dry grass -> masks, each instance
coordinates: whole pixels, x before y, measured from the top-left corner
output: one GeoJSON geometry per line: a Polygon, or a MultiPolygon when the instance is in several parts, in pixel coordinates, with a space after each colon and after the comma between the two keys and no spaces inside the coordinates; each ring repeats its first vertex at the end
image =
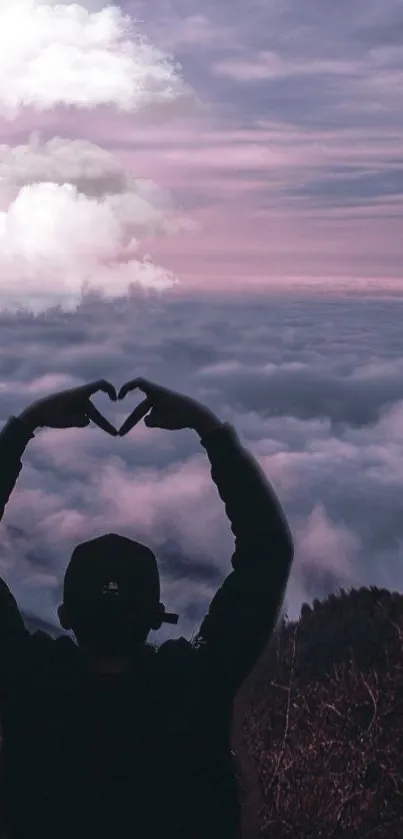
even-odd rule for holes
{"type": "Polygon", "coordinates": [[[260,826],[263,839],[345,837],[349,839],[392,839],[403,836],[403,596],[372,588],[331,596],[311,609],[305,603],[299,623],[283,622],[255,672],[243,721],[243,744],[256,763],[262,791],[260,826]]]}

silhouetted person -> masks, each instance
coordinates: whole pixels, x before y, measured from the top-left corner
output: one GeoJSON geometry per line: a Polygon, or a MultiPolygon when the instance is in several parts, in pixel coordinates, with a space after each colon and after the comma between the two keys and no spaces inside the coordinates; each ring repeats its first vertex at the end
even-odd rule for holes
{"type": "Polygon", "coordinates": [[[282,509],[258,464],[241,445],[234,428],[195,400],[137,378],[122,387],[119,398],[137,386],[147,395],[118,432],[93,407],[89,396],[102,388],[116,401],[115,388],[104,380],[50,396],[29,406],[19,417],[11,417],[0,434],[0,518],[21,470],[21,456],[37,428],[87,427],[91,419],[110,434],[123,436],[144,416],[147,427],[196,430],[210,460],[212,477],[222,499],[236,539],[231,571],[216,594],[194,642],[182,638],[165,642],[158,648],[146,643],[149,630],[160,628],[163,621],[176,623],[179,616],[166,613],[160,598],[160,583],[155,555],[147,547],[117,534],[106,534],[76,547],[65,574],[63,600],[58,612],[62,628],[73,631],[77,643],[67,635],[54,639],[44,632],[28,633],[13,597],[4,581],[0,581],[0,709],[3,723],[6,814],[10,839],[217,839],[234,839],[240,826],[240,807],[230,743],[233,698],[268,642],[281,607],[293,557],[292,538],[282,509]]]}

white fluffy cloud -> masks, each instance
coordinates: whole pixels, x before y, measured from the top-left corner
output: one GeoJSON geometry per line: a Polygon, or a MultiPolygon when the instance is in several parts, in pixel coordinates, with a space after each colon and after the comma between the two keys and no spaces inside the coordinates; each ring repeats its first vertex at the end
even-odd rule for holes
{"type": "MultiPolygon", "coordinates": [[[[23,308],[36,314],[56,304],[71,312],[80,304],[83,290],[95,289],[108,299],[125,296],[134,284],[162,291],[179,282],[172,272],[154,264],[148,254],[140,259],[139,248],[143,236],[194,229],[195,223],[175,216],[169,195],[148,179],[133,179],[108,152],[85,140],[71,141],[57,137],[43,144],[38,134],[32,134],[28,144],[16,147],[0,146],[0,307],[13,311],[23,308]]],[[[26,105],[40,111],[54,108],[60,104],[86,109],[108,104],[122,111],[137,114],[141,111],[149,118],[188,114],[205,107],[180,75],[180,66],[138,32],[134,21],[117,6],[85,8],[77,3],[64,4],[44,3],[39,0],[0,0],[0,115],[14,120],[26,105]]]]}
{"type": "Polygon", "coordinates": [[[83,288],[95,288],[106,297],[112,299],[126,294],[132,284],[163,291],[178,282],[172,272],[154,264],[149,257],[139,258],[138,251],[142,236],[160,233],[169,234],[195,229],[195,222],[174,214],[169,194],[148,179],[135,179],[125,172],[112,155],[88,141],[70,141],[57,137],[44,144],[38,135],[32,135],[28,145],[16,147],[0,146],[0,197],[6,208],[0,214],[0,306],[12,311],[22,308],[38,313],[56,304],[67,310],[74,310],[80,302],[83,288]]]}
{"type": "Polygon", "coordinates": [[[0,0],[0,114],[9,120],[15,118],[24,106],[33,106],[39,110],[48,110],[62,103],[86,109],[101,105],[113,105],[122,111],[134,113],[146,107],[160,109],[167,106],[180,113],[191,104],[203,107],[192,90],[179,75],[180,66],[172,61],[172,57],[148,42],[144,34],[137,32],[131,18],[123,14],[119,7],[110,5],[98,11],[91,12],[76,3],[68,5],[41,2],[37,0],[0,0]]]}

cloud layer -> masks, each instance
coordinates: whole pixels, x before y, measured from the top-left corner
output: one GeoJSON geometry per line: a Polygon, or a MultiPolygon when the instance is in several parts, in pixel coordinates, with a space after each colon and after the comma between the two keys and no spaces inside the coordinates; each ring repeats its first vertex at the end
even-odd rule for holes
{"type": "MultiPolygon", "coordinates": [[[[162,295],[153,301],[140,295],[111,322],[111,304],[86,300],[74,314],[50,314],[36,318],[0,314],[1,423],[39,396],[104,376],[118,387],[137,374],[197,398],[224,419],[233,423],[243,444],[254,454],[276,490],[288,516],[295,540],[296,560],[287,595],[288,613],[295,618],[303,601],[322,596],[342,585],[379,585],[401,590],[403,583],[401,556],[403,533],[400,511],[403,486],[403,374],[401,358],[401,302],[330,302],[299,299],[244,301],[205,299],[186,301],[162,295]]],[[[148,429],[142,423],[125,439],[114,441],[97,428],[39,431],[24,455],[24,467],[2,523],[0,570],[27,611],[54,623],[64,569],[76,543],[108,531],[119,532],[150,545],[158,557],[166,606],[182,615],[176,630],[167,627],[166,634],[188,635],[195,631],[218,585],[229,572],[234,543],[224,507],[211,480],[207,456],[195,432],[166,432],[148,429]]],[[[118,427],[140,397],[134,394],[116,405],[101,393],[93,401],[118,427]]]]}

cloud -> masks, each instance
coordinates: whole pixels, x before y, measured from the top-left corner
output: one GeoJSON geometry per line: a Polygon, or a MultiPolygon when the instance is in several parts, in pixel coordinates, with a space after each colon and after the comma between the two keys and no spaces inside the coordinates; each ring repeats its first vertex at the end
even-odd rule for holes
{"type": "Polygon", "coordinates": [[[41,110],[48,110],[60,104],[87,109],[102,105],[112,105],[123,112],[136,113],[144,108],[170,109],[178,113],[200,104],[191,89],[180,76],[180,66],[172,61],[172,57],[148,42],[145,36],[137,31],[131,18],[123,13],[119,7],[110,5],[98,11],[88,11],[82,5],[46,4],[37,0],[2,0],[0,11],[0,113],[7,119],[14,119],[25,105],[41,110]]]}
{"type": "Polygon", "coordinates": [[[360,540],[352,530],[342,524],[336,525],[330,519],[323,505],[318,503],[307,518],[298,528],[298,574],[304,584],[307,591],[314,596],[325,596],[332,588],[342,584],[346,579],[349,583],[354,575],[354,563],[359,554],[362,547],[360,540]],[[324,553],[327,557],[324,563],[324,553]]]}
{"type": "Polygon", "coordinates": [[[358,63],[329,60],[296,61],[290,58],[285,59],[275,51],[263,50],[248,58],[237,57],[216,61],[212,68],[213,72],[219,75],[227,76],[239,82],[244,82],[266,80],[304,75],[350,75],[357,71],[358,63]]]}
{"type": "Polygon", "coordinates": [[[260,85],[265,84],[269,110],[271,114],[294,123],[341,126],[347,113],[350,125],[360,125],[368,115],[384,114],[393,125],[400,120],[400,111],[403,99],[401,81],[402,70],[401,51],[398,47],[388,47],[371,50],[360,58],[337,55],[327,58],[313,46],[309,52],[303,51],[299,57],[288,53],[288,49],[259,51],[250,48],[213,62],[210,69],[213,75],[256,90],[256,96],[249,101],[249,107],[256,106],[259,100],[257,91],[260,85]],[[315,117],[315,108],[320,109],[320,113],[315,117]]]}
{"type": "Polygon", "coordinates": [[[138,254],[142,238],[159,234],[170,235],[195,229],[197,225],[189,219],[175,214],[169,193],[149,179],[135,179],[125,171],[110,153],[88,141],[57,138],[44,143],[38,134],[33,134],[27,146],[0,146],[0,196],[9,205],[0,214],[0,305],[12,311],[21,307],[35,313],[57,304],[67,311],[76,308],[82,297],[83,288],[93,289],[110,299],[125,296],[133,285],[164,291],[179,282],[172,272],[154,264],[148,254],[142,258],[138,254]]]}
{"type": "MultiPolygon", "coordinates": [[[[281,416],[287,414],[305,420],[321,417],[329,420],[335,429],[346,425],[355,428],[361,428],[379,421],[383,410],[398,399],[403,399],[403,387],[402,382],[403,364],[400,358],[381,365],[369,365],[349,373],[344,370],[330,369],[327,364],[322,370],[318,362],[313,369],[311,361],[302,361],[287,363],[271,363],[262,367],[259,363],[256,367],[241,363],[232,369],[223,370],[213,364],[199,371],[200,381],[209,385],[210,392],[223,392],[238,409],[245,410],[247,406],[263,416],[281,416]]],[[[295,335],[290,334],[291,345],[295,343],[295,335]]],[[[287,343],[285,334],[281,339],[287,343]]]]}
{"type": "Polygon", "coordinates": [[[167,51],[179,52],[189,58],[194,52],[204,52],[209,49],[234,48],[234,33],[225,22],[222,26],[207,14],[201,12],[199,7],[192,10],[187,7],[186,12],[177,4],[177,9],[174,3],[157,0],[153,7],[153,16],[149,17],[149,4],[143,0],[135,0],[135,3],[125,2],[123,7],[128,8],[132,7],[145,15],[145,26],[152,39],[167,51]]]}
{"type": "MultiPolygon", "coordinates": [[[[185,301],[166,294],[159,305],[136,301],[111,323],[111,306],[107,301],[85,302],[76,313],[37,317],[0,314],[1,417],[3,422],[39,396],[105,375],[118,387],[137,373],[197,399],[235,427],[242,443],[257,459],[277,493],[289,519],[296,546],[295,562],[287,594],[289,614],[295,617],[303,601],[322,596],[342,585],[383,585],[394,590],[402,586],[403,523],[400,511],[403,486],[403,418],[400,303],[366,299],[338,301],[292,299],[263,301],[202,298],[185,301]]],[[[150,545],[159,559],[164,603],[181,615],[177,636],[193,633],[220,582],[230,571],[234,541],[225,510],[210,476],[209,460],[194,431],[170,432],[147,429],[142,422],[128,437],[116,442],[95,428],[39,431],[23,456],[24,467],[3,518],[0,570],[24,609],[54,623],[63,573],[74,544],[105,532],[119,532],[150,545]]],[[[93,401],[118,426],[138,397],[114,404],[101,395],[93,401]]]]}
{"type": "MultiPolygon", "coordinates": [[[[135,286],[163,292],[179,283],[173,271],[154,263],[149,253],[141,253],[142,240],[197,229],[196,223],[175,213],[169,193],[149,179],[132,178],[108,152],[85,139],[71,141],[57,136],[44,143],[36,132],[25,146],[0,146],[0,306],[11,312],[22,308],[36,315],[56,305],[70,312],[79,305],[84,293],[94,292],[111,300],[129,295],[135,286]]],[[[76,3],[66,5],[28,0],[4,0],[0,9],[0,114],[10,120],[17,118],[26,105],[38,111],[52,110],[61,105],[87,110],[102,106],[115,106],[120,112],[156,120],[170,116],[193,115],[206,107],[181,77],[181,68],[171,55],[152,45],[136,27],[138,23],[116,6],[101,7],[95,2],[91,11],[76,3]]]]}
{"type": "Polygon", "coordinates": [[[389,197],[393,200],[399,197],[403,197],[403,167],[399,168],[395,167],[376,172],[367,171],[353,166],[349,172],[341,173],[332,173],[330,166],[328,171],[323,173],[322,178],[316,180],[308,181],[300,187],[288,187],[286,191],[295,195],[304,195],[316,199],[321,206],[328,204],[348,206],[364,204],[373,205],[375,199],[389,197]]]}
{"type": "Polygon", "coordinates": [[[61,185],[68,183],[77,187],[78,191],[94,197],[101,197],[109,193],[119,193],[128,190],[133,179],[124,171],[118,160],[109,152],[86,139],[67,140],[56,136],[47,142],[42,141],[40,132],[32,132],[27,145],[12,146],[0,145],[0,181],[2,189],[7,188],[21,187],[35,183],[50,182],[61,185]]]}

